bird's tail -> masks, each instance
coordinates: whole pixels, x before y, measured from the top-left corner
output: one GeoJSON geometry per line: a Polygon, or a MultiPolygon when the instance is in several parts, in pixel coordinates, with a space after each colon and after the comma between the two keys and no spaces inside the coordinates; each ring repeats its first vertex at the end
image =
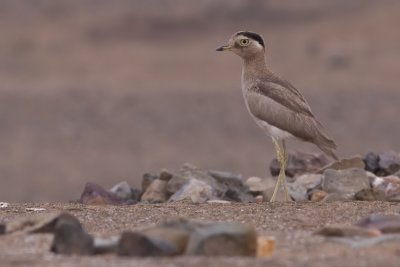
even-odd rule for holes
{"type": "Polygon", "coordinates": [[[336,154],[335,151],[337,147],[336,143],[326,134],[322,125],[318,120],[315,120],[316,131],[314,131],[318,134],[314,140],[314,144],[318,146],[325,154],[331,157],[335,160],[339,160],[339,158],[336,154]]]}
{"type": "Polygon", "coordinates": [[[316,141],[315,144],[326,154],[336,160],[339,160],[339,158],[336,154],[335,151],[337,146],[334,141],[327,136],[324,132],[320,131],[316,141]]]}

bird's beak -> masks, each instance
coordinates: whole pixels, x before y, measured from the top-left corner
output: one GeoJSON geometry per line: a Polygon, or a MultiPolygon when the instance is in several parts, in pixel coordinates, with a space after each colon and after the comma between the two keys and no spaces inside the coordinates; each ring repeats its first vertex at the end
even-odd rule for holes
{"type": "Polygon", "coordinates": [[[216,49],[216,51],[227,51],[231,50],[231,46],[227,45],[223,45],[225,46],[221,46],[216,49]]]}

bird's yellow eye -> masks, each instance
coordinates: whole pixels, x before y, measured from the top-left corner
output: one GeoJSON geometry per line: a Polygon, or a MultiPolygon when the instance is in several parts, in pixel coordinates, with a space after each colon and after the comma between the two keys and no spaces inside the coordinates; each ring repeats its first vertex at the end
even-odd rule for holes
{"type": "Polygon", "coordinates": [[[249,39],[241,39],[239,42],[241,46],[245,46],[249,45],[250,41],[249,43],[249,39]]]}

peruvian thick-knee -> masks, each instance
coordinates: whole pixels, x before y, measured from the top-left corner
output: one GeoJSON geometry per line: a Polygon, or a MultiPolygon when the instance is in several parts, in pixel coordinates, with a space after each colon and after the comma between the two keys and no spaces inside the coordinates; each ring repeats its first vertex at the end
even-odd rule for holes
{"type": "MultiPolygon", "coordinates": [[[[278,142],[282,141],[282,151],[276,147],[277,157],[281,157],[279,154],[283,153],[287,155],[284,143],[285,139],[294,137],[303,141],[309,142],[314,144],[326,154],[336,160],[338,159],[335,153],[336,145],[334,141],[328,137],[322,126],[314,116],[309,105],[297,89],[287,81],[274,74],[267,66],[265,58],[265,44],[263,38],[257,33],[246,31],[241,31],[232,35],[227,44],[218,48],[217,51],[230,51],[241,57],[243,61],[242,78],[242,90],[247,108],[252,117],[259,126],[273,139],[278,142]]],[[[286,185],[284,172],[286,160],[279,159],[283,169],[283,177],[279,177],[276,187],[276,190],[279,186],[281,178],[286,185]]],[[[275,200],[276,195],[275,193],[271,201],[275,200]]]]}

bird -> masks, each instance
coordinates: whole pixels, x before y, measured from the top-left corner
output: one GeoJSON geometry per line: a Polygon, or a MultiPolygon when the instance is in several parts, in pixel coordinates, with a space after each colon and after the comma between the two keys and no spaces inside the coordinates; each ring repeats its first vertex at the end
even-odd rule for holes
{"type": "Polygon", "coordinates": [[[266,63],[265,50],[265,42],[261,35],[250,31],[240,31],[233,34],[230,38],[227,45],[219,46],[215,51],[230,51],[242,58],[242,70],[241,85],[243,95],[247,109],[251,116],[255,121],[257,125],[263,129],[265,133],[271,137],[280,166],[280,170],[276,184],[270,202],[275,202],[278,190],[282,186],[284,190],[286,201],[291,201],[286,182],[285,172],[288,156],[285,140],[293,138],[314,144],[327,155],[336,160],[340,160],[335,152],[337,146],[333,140],[326,134],[321,123],[314,116],[309,105],[306,100],[302,95],[291,83],[272,72],[266,63]]]}

